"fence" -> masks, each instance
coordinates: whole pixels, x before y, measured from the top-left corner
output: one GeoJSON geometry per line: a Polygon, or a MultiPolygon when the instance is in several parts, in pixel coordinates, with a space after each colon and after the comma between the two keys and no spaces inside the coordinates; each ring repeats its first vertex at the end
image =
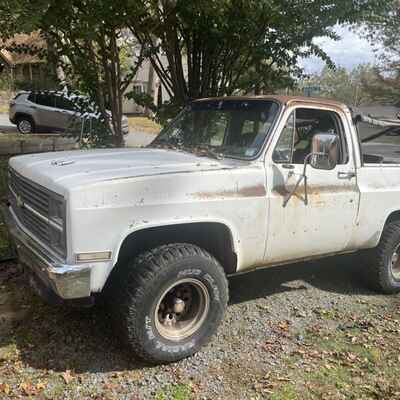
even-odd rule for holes
{"type": "MultiPolygon", "coordinates": [[[[7,138],[0,140],[0,201],[5,202],[7,198],[8,188],[8,161],[10,157],[15,155],[66,150],[76,149],[77,146],[75,140],[54,135],[39,135],[27,139],[7,139],[7,138]]],[[[15,252],[12,244],[9,235],[6,225],[4,223],[2,214],[0,217],[0,262],[15,258],[15,252]]]]}

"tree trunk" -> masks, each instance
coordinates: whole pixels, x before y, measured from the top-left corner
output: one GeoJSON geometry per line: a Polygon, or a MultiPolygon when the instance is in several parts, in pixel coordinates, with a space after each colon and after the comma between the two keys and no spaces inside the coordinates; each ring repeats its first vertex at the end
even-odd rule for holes
{"type": "MultiPolygon", "coordinates": [[[[149,69],[147,85],[146,90],[148,95],[150,95],[153,99],[153,103],[154,101],[154,69],[151,63],[149,63],[149,69]]],[[[145,107],[145,115],[148,116],[149,116],[150,112],[149,107],[145,107]]]]}

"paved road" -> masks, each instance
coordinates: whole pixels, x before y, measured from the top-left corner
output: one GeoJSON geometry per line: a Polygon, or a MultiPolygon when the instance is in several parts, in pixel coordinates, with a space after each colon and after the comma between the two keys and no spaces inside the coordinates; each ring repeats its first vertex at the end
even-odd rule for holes
{"type": "Polygon", "coordinates": [[[142,147],[147,145],[150,144],[157,135],[142,132],[134,131],[136,132],[131,131],[130,132],[125,138],[125,142],[127,147],[142,147]]]}
{"type": "Polygon", "coordinates": [[[0,114],[0,132],[11,133],[16,133],[17,131],[16,127],[9,121],[8,114],[0,114]]]}

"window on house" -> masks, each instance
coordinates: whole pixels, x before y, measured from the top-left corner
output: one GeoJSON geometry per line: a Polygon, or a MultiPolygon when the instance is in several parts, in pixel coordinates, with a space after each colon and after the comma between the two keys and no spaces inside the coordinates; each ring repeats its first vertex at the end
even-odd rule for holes
{"type": "Polygon", "coordinates": [[[139,94],[144,93],[144,91],[142,85],[134,85],[133,88],[133,92],[135,95],[139,94]]]}

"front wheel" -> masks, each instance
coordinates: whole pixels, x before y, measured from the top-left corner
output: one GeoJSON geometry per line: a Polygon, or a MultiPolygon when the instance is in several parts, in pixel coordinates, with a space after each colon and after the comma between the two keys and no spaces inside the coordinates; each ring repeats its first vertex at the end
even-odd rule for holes
{"type": "Polygon", "coordinates": [[[124,287],[113,291],[117,297],[114,319],[126,341],[135,353],[145,360],[157,363],[177,361],[193,354],[209,341],[217,329],[223,317],[228,299],[228,285],[224,271],[216,259],[199,247],[189,244],[173,244],[162,246],[138,256],[127,268],[125,278],[119,280],[121,286],[125,280],[124,287]]]}
{"type": "Polygon", "coordinates": [[[375,249],[368,251],[368,258],[367,281],[374,290],[388,294],[400,292],[400,221],[396,221],[386,224],[379,244],[375,249]]]}

